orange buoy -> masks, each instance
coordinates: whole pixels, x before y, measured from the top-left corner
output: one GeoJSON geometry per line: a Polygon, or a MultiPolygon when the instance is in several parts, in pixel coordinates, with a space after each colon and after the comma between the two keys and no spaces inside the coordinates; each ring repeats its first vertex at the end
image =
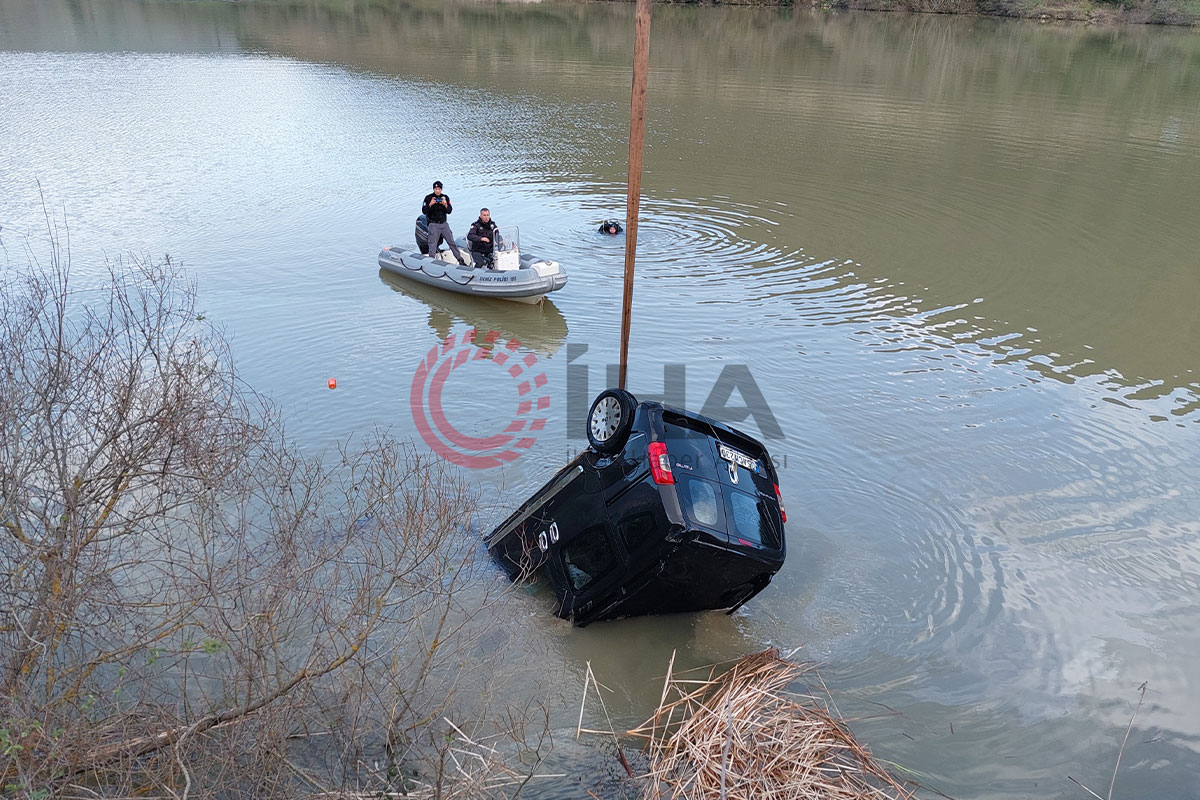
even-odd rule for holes
{"type": "Polygon", "coordinates": [[[337,388],[337,382],[335,378],[328,378],[328,388],[332,390],[337,388]]]}

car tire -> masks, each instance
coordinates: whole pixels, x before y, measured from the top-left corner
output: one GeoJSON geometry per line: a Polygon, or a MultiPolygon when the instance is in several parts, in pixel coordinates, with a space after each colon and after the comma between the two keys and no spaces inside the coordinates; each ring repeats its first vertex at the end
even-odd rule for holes
{"type": "Polygon", "coordinates": [[[600,393],[592,403],[587,419],[587,434],[589,442],[593,449],[602,454],[608,455],[617,452],[623,447],[632,427],[637,402],[633,395],[623,389],[609,388],[600,393]]]}

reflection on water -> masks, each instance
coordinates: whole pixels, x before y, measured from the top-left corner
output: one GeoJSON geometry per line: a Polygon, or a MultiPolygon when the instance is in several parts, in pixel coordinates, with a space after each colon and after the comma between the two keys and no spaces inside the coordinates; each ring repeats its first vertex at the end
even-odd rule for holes
{"type": "MultiPolygon", "coordinates": [[[[611,711],[632,724],[645,718],[672,650],[686,667],[776,644],[822,661],[841,708],[880,755],[915,768],[956,797],[1078,797],[1066,774],[1097,787],[1109,777],[1138,683],[1151,683],[1113,796],[1199,796],[1200,606],[1200,390],[1194,343],[1200,336],[1200,228],[1200,36],[1189,31],[1042,26],[995,20],[672,6],[656,9],[629,385],[641,395],[662,394],[666,367],[685,366],[687,404],[700,408],[724,365],[746,364],[788,438],[771,442],[789,511],[789,561],[770,589],[734,616],[692,615],[572,629],[549,617],[545,594],[514,594],[513,617],[557,659],[536,688],[572,707],[587,659],[618,692],[611,711]]],[[[594,395],[617,356],[624,238],[596,234],[598,220],[623,216],[632,8],[621,4],[276,3],[0,2],[0,161],[0,220],[6,232],[39,228],[38,180],[69,220],[80,279],[125,248],[177,256],[197,271],[206,313],[228,325],[246,379],[294,413],[293,432],[315,449],[375,424],[414,435],[409,399],[415,372],[432,347],[469,328],[497,330],[537,355],[549,382],[549,424],[525,457],[466,477],[481,488],[480,527],[509,511],[585,441],[565,412],[582,380],[594,395]],[[461,229],[482,205],[568,269],[572,283],[541,307],[512,306],[405,284],[376,268],[379,247],[406,237],[431,180],[446,182],[461,229]]],[[[491,436],[514,387],[509,375],[480,360],[447,379],[445,413],[466,436],[491,436]]]]}
{"type": "Polygon", "coordinates": [[[549,298],[535,305],[518,304],[457,294],[402,278],[381,268],[378,273],[381,281],[397,292],[417,300],[430,308],[427,323],[440,341],[444,341],[458,324],[464,324],[481,331],[499,331],[507,339],[517,339],[522,346],[543,356],[551,356],[558,352],[566,341],[568,332],[566,320],[549,298]]]}
{"type": "MultiPolygon", "coordinates": [[[[852,295],[839,301],[958,342],[973,340],[1054,380],[1098,376],[1117,389],[1115,398],[1166,422],[1191,416],[1200,402],[1191,344],[1200,334],[1194,227],[1178,214],[1197,205],[1197,39],[1191,32],[1039,27],[996,20],[858,15],[846,19],[796,10],[669,9],[656,21],[644,227],[651,256],[674,250],[660,265],[714,272],[763,267],[778,277],[755,288],[808,305],[813,290],[852,295]],[[836,269],[812,284],[811,266],[836,269]]],[[[11,0],[3,5],[0,47],[171,52],[261,51],[363,69],[408,80],[429,103],[396,105],[396,113],[429,113],[450,141],[482,126],[485,145],[458,153],[407,140],[417,159],[429,155],[487,195],[526,180],[525,153],[538,154],[538,179],[551,179],[573,202],[565,209],[549,197],[546,212],[608,216],[623,209],[624,131],[620,126],[630,58],[626,7],[442,5],[417,2],[391,6],[297,2],[220,5],[48,3],[32,14],[11,0]],[[463,115],[438,114],[434,83],[462,91],[463,115]],[[450,47],[458,56],[432,65],[424,54],[428,46],[450,47]],[[538,83],[536,110],[527,103],[532,75],[554,76],[538,83]]]]}

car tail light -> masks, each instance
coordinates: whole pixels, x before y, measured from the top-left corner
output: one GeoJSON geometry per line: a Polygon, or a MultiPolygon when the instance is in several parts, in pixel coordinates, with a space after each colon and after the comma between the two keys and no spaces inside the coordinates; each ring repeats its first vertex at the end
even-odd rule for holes
{"type": "Polygon", "coordinates": [[[778,484],[775,484],[774,487],[778,502],[782,522],[786,523],[787,519],[786,509],[782,500],[780,489],[778,484]]]}
{"type": "Polygon", "coordinates": [[[648,449],[650,466],[654,482],[658,484],[674,484],[675,480],[672,472],[665,442],[650,442],[648,449]]]}

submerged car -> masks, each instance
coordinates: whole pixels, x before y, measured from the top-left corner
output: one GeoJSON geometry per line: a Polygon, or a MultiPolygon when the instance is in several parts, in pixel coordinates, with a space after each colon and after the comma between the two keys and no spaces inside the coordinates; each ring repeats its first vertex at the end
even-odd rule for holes
{"type": "Polygon", "coordinates": [[[779,493],[777,473],[767,450],[757,439],[710,418],[654,402],[639,402],[625,390],[607,389],[595,399],[588,414],[588,447],[556,474],[487,537],[488,551],[513,580],[544,572],[557,596],[557,615],[579,625],[628,616],[720,609],[732,612],[765,588],[784,563],[786,513],[779,493]]]}

